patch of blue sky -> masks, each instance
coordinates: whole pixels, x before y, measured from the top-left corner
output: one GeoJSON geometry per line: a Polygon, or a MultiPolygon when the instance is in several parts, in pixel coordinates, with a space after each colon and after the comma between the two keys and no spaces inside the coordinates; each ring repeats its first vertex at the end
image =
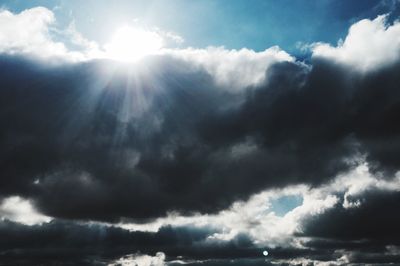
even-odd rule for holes
{"type": "Polygon", "coordinates": [[[276,215],[282,217],[287,213],[299,206],[303,205],[303,197],[300,195],[290,195],[286,196],[283,196],[273,200],[270,202],[270,206],[269,211],[273,211],[276,215]]]}

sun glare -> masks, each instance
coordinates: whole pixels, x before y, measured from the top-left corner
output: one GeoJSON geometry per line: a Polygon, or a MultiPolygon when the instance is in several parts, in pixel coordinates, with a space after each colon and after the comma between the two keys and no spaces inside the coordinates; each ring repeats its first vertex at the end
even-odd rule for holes
{"type": "Polygon", "coordinates": [[[110,42],[105,45],[105,50],[107,57],[117,60],[122,61],[135,61],[147,55],[157,53],[162,47],[163,41],[160,35],[154,32],[148,31],[141,29],[134,28],[127,26],[125,26],[118,29],[114,34],[110,42]]]}

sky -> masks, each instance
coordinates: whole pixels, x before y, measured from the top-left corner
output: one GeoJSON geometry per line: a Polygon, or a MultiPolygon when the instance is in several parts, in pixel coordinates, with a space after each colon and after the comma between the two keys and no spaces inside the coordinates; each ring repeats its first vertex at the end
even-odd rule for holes
{"type": "Polygon", "coordinates": [[[400,114],[400,4],[399,0],[333,1],[286,0],[276,1],[207,0],[97,1],[39,1],[5,0],[0,5],[0,265],[96,265],[118,266],[236,265],[400,265],[400,216],[398,210],[400,199],[400,127],[398,121],[400,114]]]}
{"type": "Polygon", "coordinates": [[[361,0],[350,1],[342,0],[323,0],[319,1],[291,0],[272,1],[268,0],[251,0],[251,4],[244,0],[195,0],[191,1],[181,0],[153,0],[143,1],[119,0],[114,4],[110,4],[106,1],[52,0],[33,1],[13,0],[3,0],[1,6],[6,9],[18,12],[37,6],[43,6],[53,11],[57,17],[57,24],[63,27],[74,21],[77,30],[89,39],[99,42],[106,42],[115,29],[122,24],[137,24],[148,28],[156,27],[168,32],[175,33],[185,39],[184,46],[200,48],[211,46],[223,46],[229,49],[240,49],[244,47],[258,51],[276,45],[290,52],[296,52],[299,43],[326,42],[336,44],[339,39],[345,37],[349,26],[356,21],[365,18],[373,19],[378,15],[390,12],[393,7],[393,1],[361,0]]]}

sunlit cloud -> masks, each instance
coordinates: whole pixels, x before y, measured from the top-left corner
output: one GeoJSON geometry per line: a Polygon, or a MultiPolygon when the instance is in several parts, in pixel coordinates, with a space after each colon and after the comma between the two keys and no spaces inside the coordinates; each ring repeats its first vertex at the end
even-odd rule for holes
{"type": "Polygon", "coordinates": [[[365,19],[354,23],[350,28],[348,34],[345,39],[340,41],[336,47],[322,43],[317,43],[313,45],[313,56],[317,58],[327,58],[330,60],[353,67],[355,69],[363,71],[369,71],[395,63],[400,57],[399,51],[400,49],[400,22],[388,23],[386,15],[381,15],[373,20],[365,19]]]}
{"type": "Polygon", "coordinates": [[[204,215],[184,216],[177,213],[170,213],[168,217],[158,219],[153,222],[144,224],[138,224],[126,222],[112,225],[133,231],[157,232],[162,226],[191,226],[201,228],[209,225],[222,231],[209,236],[208,241],[213,242],[219,242],[229,241],[241,234],[249,235],[259,247],[280,247],[285,246],[302,247],[301,239],[296,239],[295,234],[302,232],[304,225],[310,217],[318,216],[341,203],[344,208],[356,208],[363,204],[357,199],[362,197],[366,191],[400,191],[400,172],[391,180],[381,180],[378,173],[376,177],[370,173],[368,165],[361,160],[359,165],[354,169],[336,178],[332,181],[319,187],[312,188],[304,185],[287,187],[283,189],[267,190],[253,196],[247,201],[234,202],[230,208],[222,211],[215,215],[204,215]],[[274,212],[274,202],[285,197],[300,197],[303,201],[289,209],[282,215],[274,212]]]}
{"type": "Polygon", "coordinates": [[[107,265],[110,266],[165,266],[165,254],[161,252],[156,252],[158,253],[154,256],[144,255],[137,254],[124,256],[125,257],[120,258],[114,262],[113,262],[107,265]]]}
{"type": "Polygon", "coordinates": [[[53,218],[43,215],[36,210],[33,205],[29,200],[22,198],[18,196],[10,196],[12,197],[5,198],[1,201],[0,206],[0,220],[8,220],[13,221],[24,224],[29,225],[42,224],[40,223],[50,222],[53,218]]]}

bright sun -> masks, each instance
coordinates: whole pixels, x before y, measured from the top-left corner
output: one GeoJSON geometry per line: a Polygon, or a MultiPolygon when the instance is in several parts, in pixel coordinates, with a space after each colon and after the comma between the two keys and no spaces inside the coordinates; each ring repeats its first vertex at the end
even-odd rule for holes
{"type": "Polygon", "coordinates": [[[133,28],[129,26],[125,26],[118,29],[114,34],[110,42],[105,45],[105,51],[108,57],[116,60],[123,61],[135,61],[147,55],[155,53],[161,49],[163,44],[163,40],[160,35],[154,32],[148,31],[141,29],[133,28]]]}

